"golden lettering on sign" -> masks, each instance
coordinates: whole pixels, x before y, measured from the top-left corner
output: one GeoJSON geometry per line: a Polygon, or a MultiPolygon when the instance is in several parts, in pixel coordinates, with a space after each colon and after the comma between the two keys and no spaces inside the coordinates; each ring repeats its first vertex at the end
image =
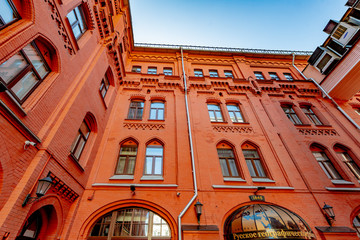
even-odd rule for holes
{"type": "Polygon", "coordinates": [[[294,237],[300,239],[312,239],[313,236],[314,238],[314,234],[310,232],[306,231],[291,231],[277,230],[279,231],[273,230],[269,230],[265,232],[259,232],[239,233],[233,234],[233,238],[236,240],[244,239],[263,238],[270,238],[268,237],[275,238],[280,238],[284,239],[290,237],[288,238],[292,238],[294,237]]]}

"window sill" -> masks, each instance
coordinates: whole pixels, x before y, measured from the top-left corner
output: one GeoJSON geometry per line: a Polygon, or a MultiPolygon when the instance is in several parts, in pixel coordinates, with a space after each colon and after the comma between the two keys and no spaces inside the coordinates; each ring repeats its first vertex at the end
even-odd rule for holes
{"type": "Polygon", "coordinates": [[[164,119],[148,119],[148,121],[155,121],[164,122],[166,120],[164,119]]]}
{"type": "Polygon", "coordinates": [[[344,180],[331,180],[332,183],[336,185],[338,184],[339,185],[355,185],[353,184],[355,183],[344,180]]]}
{"type": "Polygon", "coordinates": [[[228,122],[224,121],[210,121],[211,123],[218,124],[225,124],[228,122]]]}
{"type": "Polygon", "coordinates": [[[123,120],[127,121],[142,121],[142,119],[133,119],[132,119],[127,118],[123,120]]]}
{"type": "Polygon", "coordinates": [[[332,125],[327,125],[321,124],[323,125],[314,125],[317,127],[332,127],[332,125]]]}
{"type": "Polygon", "coordinates": [[[163,176],[142,176],[140,180],[164,180],[163,176]]]}
{"type": "Polygon", "coordinates": [[[108,179],[111,180],[133,180],[134,178],[134,176],[132,175],[113,175],[113,176],[108,179]]]}
{"type": "Polygon", "coordinates": [[[275,181],[271,179],[267,178],[252,178],[252,181],[255,182],[264,182],[275,183],[275,181]]]}
{"type": "Polygon", "coordinates": [[[311,127],[311,124],[294,124],[294,126],[299,127],[311,127]]]}
{"type": "Polygon", "coordinates": [[[247,181],[243,179],[238,177],[239,178],[233,177],[224,177],[224,181],[228,181],[239,182],[245,182],[247,181]]]}
{"type": "Polygon", "coordinates": [[[247,122],[232,122],[233,124],[240,125],[248,125],[251,123],[247,122]]]}
{"type": "Polygon", "coordinates": [[[77,167],[83,172],[86,171],[84,169],[76,158],[70,153],[69,156],[70,160],[71,158],[73,163],[74,162],[77,167]]]}

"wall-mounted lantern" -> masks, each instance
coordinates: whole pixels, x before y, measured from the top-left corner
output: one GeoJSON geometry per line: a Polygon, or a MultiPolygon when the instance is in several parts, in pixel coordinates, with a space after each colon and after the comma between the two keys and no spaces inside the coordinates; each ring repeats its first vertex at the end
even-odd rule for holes
{"type": "Polygon", "coordinates": [[[333,209],[333,207],[329,205],[327,205],[324,201],[324,205],[322,209],[323,209],[325,217],[329,225],[332,226],[333,221],[335,221],[335,215],[333,209]]]}
{"type": "Polygon", "coordinates": [[[36,192],[37,197],[29,197],[31,196],[30,192],[29,195],[28,193],[22,205],[22,207],[26,206],[26,204],[31,203],[35,201],[44,196],[51,186],[52,184],[52,179],[48,176],[42,179],[38,180],[38,184],[36,192]]]}
{"type": "Polygon", "coordinates": [[[197,215],[198,224],[200,224],[200,217],[202,213],[202,208],[203,204],[201,202],[197,201],[194,206],[195,206],[196,215],[197,215]]]}

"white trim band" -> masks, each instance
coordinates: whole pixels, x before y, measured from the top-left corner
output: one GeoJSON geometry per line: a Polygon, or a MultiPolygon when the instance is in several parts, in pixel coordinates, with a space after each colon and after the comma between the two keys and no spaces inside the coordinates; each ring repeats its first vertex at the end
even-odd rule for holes
{"type": "Polygon", "coordinates": [[[93,183],[92,186],[95,187],[128,187],[132,186],[139,187],[151,187],[174,188],[178,187],[178,185],[176,184],[134,184],[128,183],[124,184],[116,183],[93,183]]]}

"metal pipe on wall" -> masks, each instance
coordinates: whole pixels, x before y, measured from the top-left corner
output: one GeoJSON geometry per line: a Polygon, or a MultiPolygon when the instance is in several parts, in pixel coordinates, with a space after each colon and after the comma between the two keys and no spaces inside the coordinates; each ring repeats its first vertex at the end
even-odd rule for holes
{"type": "Polygon", "coordinates": [[[336,107],[358,130],[360,130],[360,128],[358,124],[340,107],[336,102],[321,86],[321,85],[312,78],[307,78],[295,65],[295,53],[292,53],[293,57],[292,64],[295,69],[301,74],[303,78],[307,80],[311,80],[322,92],[324,94],[329,98],[336,107]]]}
{"type": "Polygon", "coordinates": [[[185,207],[179,215],[178,218],[178,239],[181,240],[182,236],[181,219],[186,212],[194,201],[198,195],[198,191],[197,184],[195,166],[192,137],[191,128],[189,110],[187,97],[187,86],[185,70],[184,66],[183,51],[182,47],[180,47],[181,53],[182,67],[184,83],[185,100],[186,112],[187,120],[188,132],[190,147],[192,169],[192,171],[194,186],[194,194],[193,196],[185,207]]]}

